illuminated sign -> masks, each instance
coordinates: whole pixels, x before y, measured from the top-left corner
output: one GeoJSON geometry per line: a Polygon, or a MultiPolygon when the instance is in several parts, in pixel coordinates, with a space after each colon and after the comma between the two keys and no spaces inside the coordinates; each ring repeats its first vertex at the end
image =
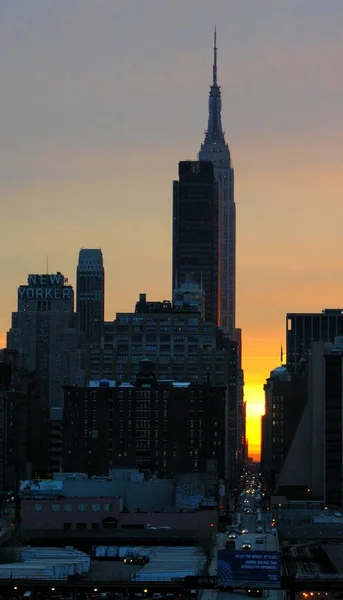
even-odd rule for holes
{"type": "Polygon", "coordinates": [[[50,288],[46,287],[44,288],[35,288],[24,286],[18,287],[18,293],[20,298],[34,299],[68,299],[72,298],[72,290],[71,286],[59,288],[50,288]]]}
{"type": "Polygon", "coordinates": [[[62,491],[63,487],[63,481],[47,480],[26,480],[20,482],[19,493],[29,493],[62,491]]]}
{"type": "Polygon", "coordinates": [[[20,286],[18,289],[18,294],[20,299],[34,299],[57,300],[72,299],[72,286],[64,286],[67,281],[61,273],[57,273],[55,274],[44,274],[42,275],[28,274],[28,286],[20,286]]]}
{"type": "Polygon", "coordinates": [[[234,587],[243,587],[247,585],[257,584],[259,587],[276,588],[280,588],[281,563],[280,558],[280,553],[275,551],[249,551],[227,550],[218,550],[218,585],[234,587]]]}

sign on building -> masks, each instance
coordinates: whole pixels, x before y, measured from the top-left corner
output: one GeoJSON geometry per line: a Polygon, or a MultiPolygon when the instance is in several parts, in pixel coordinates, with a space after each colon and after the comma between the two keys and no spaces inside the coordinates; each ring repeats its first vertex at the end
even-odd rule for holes
{"type": "Polygon", "coordinates": [[[249,551],[227,550],[218,550],[218,586],[239,587],[247,587],[255,585],[259,587],[272,588],[280,588],[281,562],[280,557],[280,553],[275,551],[249,551]]]}

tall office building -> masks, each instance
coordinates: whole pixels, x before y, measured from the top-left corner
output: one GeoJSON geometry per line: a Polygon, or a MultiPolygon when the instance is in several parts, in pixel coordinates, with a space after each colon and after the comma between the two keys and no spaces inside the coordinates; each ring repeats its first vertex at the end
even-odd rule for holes
{"type": "MultiPolygon", "coordinates": [[[[314,498],[323,499],[326,506],[334,507],[341,511],[343,507],[343,426],[343,337],[337,336],[333,343],[313,342],[309,351],[305,372],[306,382],[306,399],[298,407],[294,397],[285,400],[285,411],[289,399],[293,404],[293,415],[289,414],[289,425],[294,431],[277,483],[276,495],[294,499],[314,498]]],[[[274,436],[278,437],[280,433],[275,431],[274,436]]]]}
{"type": "Polygon", "coordinates": [[[214,168],[212,162],[198,161],[184,161],[179,163],[179,181],[174,181],[173,188],[173,289],[177,289],[191,277],[205,292],[205,320],[217,325],[219,309],[218,266],[219,257],[218,250],[218,192],[214,174],[214,168]]]}
{"type": "Polygon", "coordinates": [[[313,342],[322,342],[333,343],[336,336],[343,336],[343,309],[323,309],[321,313],[288,313],[286,317],[287,369],[292,373],[298,372],[301,363],[307,359],[309,350],[313,342]]]}
{"type": "Polygon", "coordinates": [[[230,151],[226,142],[221,120],[221,91],[217,81],[217,48],[215,31],[214,38],[214,51],[213,80],[210,88],[208,125],[204,140],[199,153],[199,160],[212,162],[214,166],[214,172],[218,187],[219,209],[219,253],[220,257],[219,268],[219,296],[220,300],[219,309],[219,324],[232,340],[235,336],[236,286],[236,220],[234,196],[234,171],[232,167],[230,151]]]}
{"type": "Polygon", "coordinates": [[[19,286],[18,291],[18,305],[17,312],[12,313],[12,326],[7,335],[7,348],[18,351],[21,365],[31,372],[36,372],[37,382],[37,391],[47,406],[61,406],[63,401],[63,393],[62,388],[63,384],[76,385],[82,385],[84,380],[83,362],[84,358],[80,340],[79,316],[73,312],[74,298],[73,288],[67,284],[68,280],[60,273],[54,274],[29,274],[28,279],[28,284],[19,286]]]}
{"type": "Polygon", "coordinates": [[[103,257],[101,249],[86,249],[82,248],[79,253],[79,257],[77,269],[77,311],[80,315],[80,327],[85,336],[87,343],[91,345],[96,344],[101,344],[103,333],[104,311],[104,296],[105,276],[103,262],[103,257]]]}

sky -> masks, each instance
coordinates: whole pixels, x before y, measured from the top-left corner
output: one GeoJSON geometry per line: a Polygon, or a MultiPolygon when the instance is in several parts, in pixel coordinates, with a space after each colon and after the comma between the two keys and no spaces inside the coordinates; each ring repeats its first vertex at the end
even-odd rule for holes
{"type": "Polygon", "coordinates": [[[17,286],[26,282],[28,272],[46,272],[47,258],[50,272],[60,271],[74,283],[79,247],[102,247],[106,271],[106,319],[114,319],[116,311],[133,310],[139,292],[154,300],[171,298],[171,245],[172,179],[176,179],[179,160],[196,159],[207,123],[208,93],[211,81],[213,30],[217,25],[219,82],[222,88],[223,120],[235,170],[235,195],[237,215],[237,325],[243,329],[243,354],[250,454],[258,453],[264,399],[263,384],[271,369],[279,365],[281,343],[285,348],[285,314],[294,311],[319,311],[325,307],[343,307],[342,249],[343,133],[343,0],[173,0],[13,0],[0,3],[0,202],[0,272],[2,283],[0,311],[0,341],[2,346],[16,306],[17,286]]]}

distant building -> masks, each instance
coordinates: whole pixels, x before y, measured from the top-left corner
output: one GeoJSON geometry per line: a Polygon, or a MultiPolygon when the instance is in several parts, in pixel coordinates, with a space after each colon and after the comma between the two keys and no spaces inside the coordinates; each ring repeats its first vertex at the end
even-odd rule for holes
{"type": "Polygon", "coordinates": [[[214,42],[213,80],[210,86],[208,124],[204,141],[201,145],[199,156],[199,160],[212,162],[214,166],[214,174],[218,187],[219,209],[219,237],[219,260],[218,264],[219,270],[219,324],[227,335],[234,340],[235,334],[236,290],[236,218],[234,196],[234,170],[232,164],[230,150],[226,142],[221,119],[221,90],[218,84],[217,69],[217,44],[215,31],[214,42]]]}
{"type": "Polygon", "coordinates": [[[277,482],[300,421],[307,399],[306,379],[304,375],[290,374],[285,366],[279,366],[272,371],[264,387],[265,393],[265,412],[263,420],[261,447],[261,469],[263,473],[265,485],[273,491],[277,482]]]}
{"type": "Polygon", "coordinates": [[[314,342],[308,355],[307,378],[307,401],[303,410],[299,410],[298,423],[293,438],[276,484],[276,494],[295,499],[295,492],[302,493],[302,497],[324,500],[325,504],[343,510],[343,493],[342,472],[343,458],[342,451],[343,445],[342,420],[343,398],[343,337],[337,337],[333,343],[314,342]]]}
{"type": "Polygon", "coordinates": [[[84,355],[81,342],[78,315],[73,312],[74,297],[73,288],[68,284],[68,280],[59,272],[55,274],[29,274],[28,279],[28,284],[19,286],[18,291],[18,305],[17,312],[12,313],[12,325],[7,335],[7,348],[18,351],[20,359],[20,365],[36,374],[38,392],[41,399],[49,406],[62,406],[63,392],[62,388],[63,384],[82,385],[84,381],[84,355]]]}
{"type": "Polygon", "coordinates": [[[205,318],[215,326],[219,325],[219,311],[220,307],[219,298],[219,250],[218,243],[219,227],[218,186],[215,180],[213,162],[199,161],[184,161],[179,163],[179,181],[174,181],[173,188],[173,289],[177,289],[186,282],[190,274],[194,280],[205,292],[205,318]]]}
{"type": "Polygon", "coordinates": [[[187,381],[196,384],[207,384],[209,380],[212,385],[227,386],[229,407],[228,421],[229,441],[228,453],[229,459],[229,481],[235,480],[243,467],[245,442],[245,422],[243,402],[243,373],[240,367],[240,342],[231,341],[209,322],[203,321],[197,302],[201,302],[200,288],[196,287],[195,294],[190,297],[181,294],[182,288],[178,291],[177,302],[164,301],[156,302],[148,301],[145,294],[140,294],[134,313],[117,313],[114,328],[114,362],[113,379],[117,381],[135,383],[142,359],[148,359],[154,363],[157,380],[182,382],[187,381]]]}
{"type": "Polygon", "coordinates": [[[180,530],[209,531],[217,526],[217,508],[208,506],[205,510],[188,506],[188,511],[181,511],[175,506],[176,482],[170,479],[153,479],[145,480],[136,469],[118,472],[113,470],[107,478],[98,477],[91,479],[80,473],[57,473],[52,480],[22,481],[19,490],[21,509],[21,529],[26,530],[44,530],[107,529],[112,528],[125,530],[140,529],[143,535],[146,527],[163,528],[171,527],[171,532],[180,530]]]}
{"type": "Polygon", "coordinates": [[[206,472],[206,460],[211,459],[216,462],[216,474],[228,481],[228,400],[225,386],[195,385],[160,381],[156,381],[150,361],[142,361],[140,374],[135,386],[122,384],[118,388],[115,383],[103,381],[85,388],[66,387],[63,420],[63,471],[82,471],[90,475],[105,475],[111,467],[139,467],[146,472],[162,476],[188,472],[206,472]]]}
{"type": "Polygon", "coordinates": [[[237,343],[226,340],[211,323],[202,320],[200,311],[193,298],[192,302],[180,298],[176,304],[166,301],[148,301],[145,294],[140,294],[135,311],[130,313],[117,313],[114,331],[114,371],[113,376],[115,380],[134,382],[139,370],[140,361],[145,358],[154,362],[157,379],[181,381],[203,384],[210,378],[212,384],[224,385],[233,378],[237,388],[237,355],[235,360],[233,354],[237,352],[237,343]]]}
{"type": "Polygon", "coordinates": [[[325,309],[320,313],[288,313],[286,317],[287,367],[290,373],[294,373],[301,369],[301,363],[307,359],[308,352],[313,342],[318,342],[333,343],[336,336],[343,336],[343,309],[338,308],[336,309],[325,309]]]}
{"type": "Polygon", "coordinates": [[[113,379],[116,373],[114,361],[115,361],[115,353],[114,348],[115,340],[114,336],[115,322],[103,322],[103,339],[101,345],[95,343],[87,347],[87,381],[105,379],[113,379]]]}
{"type": "Polygon", "coordinates": [[[3,350],[0,365],[0,490],[16,490],[20,479],[46,475],[49,469],[48,452],[48,410],[37,393],[37,383],[35,377],[23,368],[16,369],[16,359],[13,363],[14,353],[3,350]]]}
{"type": "Polygon", "coordinates": [[[77,296],[76,309],[80,316],[80,329],[85,335],[86,340],[88,344],[101,344],[103,335],[104,309],[105,287],[105,273],[103,263],[103,257],[101,249],[88,249],[82,248],[79,253],[79,257],[77,269],[77,296]]]}
{"type": "Polygon", "coordinates": [[[199,311],[201,316],[202,320],[205,321],[205,293],[199,284],[193,282],[192,277],[188,274],[184,283],[177,289],[173,289],[173,306],[175,310],[183,311],[185,307],[192,308],[199,311]]]}

